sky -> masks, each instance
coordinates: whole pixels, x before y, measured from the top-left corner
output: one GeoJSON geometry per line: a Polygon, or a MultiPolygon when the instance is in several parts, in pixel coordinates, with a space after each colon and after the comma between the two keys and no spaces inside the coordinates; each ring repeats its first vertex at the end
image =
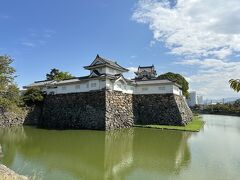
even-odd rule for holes
{"type": "Polygon", "coordinates": [[[131,78],[139,65],[144,66],[154,64],[158,74],[169,72],[180,73],[189,81],[190,89],[196,91],[207,99],[216,99],[232,97],[240,97],[236,92],[229,88],[228,79],[240,78],[240,0],[234,0],[122,0],[73,0],[69,1],[63,0],[43,0],[39,1],[33,0],[0,0],[0,55],[9,55],[15,60],[13,65],[17,71],[16,83],[21,87],[38,80],[44,80],[47,73],[53,68],[69,72],[75,76],[89,75],[82,67],[88,65],[93,61],[97,54],[115,61],[131,71],[125,76],[131,78]]]}

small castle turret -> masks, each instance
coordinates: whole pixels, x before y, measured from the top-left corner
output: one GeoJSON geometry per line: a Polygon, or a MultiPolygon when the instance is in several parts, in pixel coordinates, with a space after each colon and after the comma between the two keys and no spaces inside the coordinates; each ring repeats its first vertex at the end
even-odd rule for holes
{"type": "Polygon", "coordinates": [[[139,71],[135,72],[136,76],[135,79],[138,80],[145,80],[156,79],[157,74],[155,69],[154,65],[150,66],[147,66],[143,67],[139,66],[138,69],[138,70],[139,71]]]}

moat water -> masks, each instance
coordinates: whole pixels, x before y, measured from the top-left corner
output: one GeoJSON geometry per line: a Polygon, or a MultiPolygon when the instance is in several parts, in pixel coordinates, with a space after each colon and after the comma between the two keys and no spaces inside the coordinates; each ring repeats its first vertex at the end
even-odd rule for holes
{"type": "Polygon", "coordinates": [[[117,179],[156,180],[154,179],[173,180],[203,180],[207,179],[216,180],[233,180],[240,179],[240,117],[209,115],[203,115],[203,118],[206,123],[203,129],[198,133],[151,129],[134,128],[109,132],[82,130],[70,130],[64,131],[46,130],[38,129],[31,127],[0,129],[0,162],[19,173],[25,175],[33,175],[40,179],[53,180],[91,179],[95,180],[108,179],[117,179]]]}

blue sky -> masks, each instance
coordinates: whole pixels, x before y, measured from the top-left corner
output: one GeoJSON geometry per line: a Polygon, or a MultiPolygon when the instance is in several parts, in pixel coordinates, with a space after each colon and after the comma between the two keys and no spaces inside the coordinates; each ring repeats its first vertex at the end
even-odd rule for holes
{"type": "MultiPolygon", "coordinates": [[[[184,0],[178,1],[169,5],[167,1],[147,0],[128,0],[124,1],[114,0],[73,0],[69,1],[61,0],[53,0],[49,1],[45,0],[38,1],[26,0],[21,1],[15,0],[0,0],[1,5],[0,10],[0,54],[7,54],[15,59],[14,66],[17,71],[17,85],[22,86],[37,80],[45,79],[45,74],[49,72],[51,68],[59,68],[60,70],[67,71],[76,76],[86,75],[88,73],[82,67],[91,63],[97,54],[116,60],[122,65],[132,70],[139,65],[150,65],[154,64],[159,74],[170,71],[183,74],[190,82],[190,86],[192,90],[197,90],[207,98],[235,97],[240,96],[230,90],[227,83],[223,86],[220,81],[216,84],[212,84],[210,80],[204,81],[214,76],[214,80],[219,79],[216,75],[216,72],[223,73],[229,73],[229,67],[231,71],[238,72],[239,69],[232,70],[231,68],[240,65],[237,55],[239,51],[238,47],[227,49],[230,45],[219,46],[206,38],[210,47],[203,46],[197,47],[193,46],[199,43],[204,44],[196,33],[189,31],[190,38],[195,39],[194,44],[186,44],[179,36],[185,38],[187,42],[186,29],[175,25],[184,21],[184,15],[187,12],[182,13],[185,9],[181,6],[177,7],[178,4],[188,6],[194,10],[195,14],[189,14],[199,22],[203,21],[196,14],[191,1],[183,3],[184,0]],[[220,88],[224,88],[224,92],[216,93],[220,88]],[[172,14],[179,15],[180,18],[173,18],[172,14]],[[205,48],[208,50],[203,52],[198,50],[205,48]],[[179,29],[185,31],[178,35],[179,29]],[[193,48],[189,55],[189,46],[193,48]],[[204,78],[200,78],[205,74],[209,75],[204,78]],[[221,71],[227,67],[227,72],[221,71]],[[206,55],[210,48],[210,53],[206,55]],[[221,68],[217,68],[220,64],[221,68]]],[[[227,29],[220,23],[216,25],[224,30],[219,34],[229,34],[233,33],[239,35],[240,31],[238,26],[234,29],[227,29]]],[[[193,22],[189,22],[189,28],[194,30],[196,26],[193,22]]],[[[211,31],[211,26],[202,30],[202,32],[211,31]]],[[[226,77],[239,76],[240,74],[233,73],[226,77]]],[[[213,26],[213,37],[220,32],[215,32],[213,26]]],[[[209,6],[209,4],[202,4],[202,6],[209,6]]],[[[200,8],[199,13],[204,13],[200,8]]],[[[231,23],[226,18],[227,23],[231,23]]],[[[231,0],[233,3],[238,1],[231,0]]],[[[215,16],[210,13],[209,16],[215,16]]],[[[236,5],[240,8],[240,4],[236,5]]]]}

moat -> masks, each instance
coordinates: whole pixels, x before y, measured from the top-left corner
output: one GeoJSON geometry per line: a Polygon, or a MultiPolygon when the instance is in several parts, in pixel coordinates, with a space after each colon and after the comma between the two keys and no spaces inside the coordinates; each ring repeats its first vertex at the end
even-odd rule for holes
{"type": "Polygon", "coordinates": [[[195,179],[215,179],[220,180],[235,179],[239,179],[240,175],[240,145],[239,141],[240,137],[240,117],[212,115],[203,115],[203,119],[206,123],[203,129],[197,133],[154,129],[134,128],[112,131],[74,130],[59,131],[53,130],[44,130],[26,126],[22,128],[14,128],[0,129],[0,162],[4,164],[18,173],[25,175],[36,175],[41,179],[61,180],[70,179],[165,179],[182,179],[186,180],[195,179]]]}

